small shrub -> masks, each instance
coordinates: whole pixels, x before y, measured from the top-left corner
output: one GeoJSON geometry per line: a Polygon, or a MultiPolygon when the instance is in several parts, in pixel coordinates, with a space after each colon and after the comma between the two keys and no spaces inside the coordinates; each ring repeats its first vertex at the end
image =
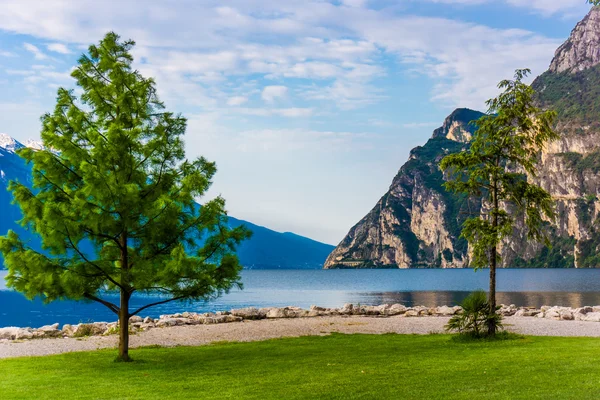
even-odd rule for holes
{"type": "Polygon", "coordinates": [[[489,320],[496,325],[497,330],[503,327],[501,322],[502,316],[495,312],[491,312],[486,293],[481,289],[470,294],[461,304],[463,309],[462,313],[453,316],[445,327],[447,331],[454,331],[460,334],[475,338],[479,338],[487,336],[487,331],[489,320]]]}
{"type": "Polygon", "coordinates": [[[93,326],[90,324],[80,324],[76,332],[72,335],[77,338],[78,338],[90,336],[93,334],[93,326]]]}
{"type": "Polygon", "coordinates": [[[120,326],[116,325],[108,328],[104,334],[105,335],[112,335],[119,334],[119,327],[120,326]]]}
{"type": "MultiPolygon", "coordinates": [[[[110,335],[116,335],[120,333],[119,330],[119,326],[117,323],[117,325],[109,327],[104,333],[103,335],[107,336],[110,335]]],[[[133,329],[133,328],[130,323],[128,331],[130,335],[134,335],[138,332],[137,331],[133,329]]]]}

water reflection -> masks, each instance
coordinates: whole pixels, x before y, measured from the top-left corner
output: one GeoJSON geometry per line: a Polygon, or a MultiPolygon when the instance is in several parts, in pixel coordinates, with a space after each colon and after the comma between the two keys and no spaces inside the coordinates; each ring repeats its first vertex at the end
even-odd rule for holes
{"type": "MultiPolygon", "coordinates": [[[[473,290],[487,287],[487,270],[476,272],[468,270],[253,270],[242,271],[243,291],[236,290],[211,302],[170,303],[146,310],[145,315],[156,317],[160,315],[185,311],[206,312],[245,307],[279,307],[292,305],[307,308],[314,304],[327,307],[340,307],[345,303],[373,305],[400,303],[408,306],[417,305],[433,306],[458,304],[473,290]]],[[[558,305],[574,307],[600,304],[600,270],[499,270],[498,275],[498,299],[499,303],[538,307],[545,305],[558,305]]],[[[2,290],[5,272],[0,271],[0,326],[39,326],[56,322],[71,324],[90,321],[112,321],[117,317],[101,304],[64,301],[44,305],[40,300],[30,301],[20,294],[12,291],[2,290]]],[[[131,308],[137,308],[154,300],[136,295],[132,300],[131,308]]],[[[116,296],[112,301],[117,302],[116,296]]]]}
{"type": "MultiPolygon", "coordinates": [[[[429,307],[441,305],[447,305],[451,306],[459,304],[471,292],[465,291],[424,291],[422,292],[395,292],[373,293],[356,293],[348,297],[349,302],[372,305],[383,304],[390,304],[399,303],[407,306],[422,305],[429,307]]],[[[497,300],[499,304],[514,304],[518,306],[536,307],[538,308],[544,305],[557,305],[573,307],[579,307],[600,304],[600,292],[499,292],[497,295],[497,300]]]]}

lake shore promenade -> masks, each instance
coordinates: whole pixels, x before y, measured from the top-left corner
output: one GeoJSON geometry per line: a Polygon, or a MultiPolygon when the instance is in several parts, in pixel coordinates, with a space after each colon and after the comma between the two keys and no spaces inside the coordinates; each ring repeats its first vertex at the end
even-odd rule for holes
{"type": "MultiPolygon", "coordinates": [[[[443,333],[452,312],[458,312],[460,308],[443,306],[424,312],[425,308],[411,316],[411,309],[396,315],[367,315],[363,314],[327,315],[330,309],[312,308],[313,315],[300,316],[284,315],[293,312],[299,313],[297,308],[273,308],[271,317],[264,316],[255,309],[232,310],[232,313],[215,314],[211,317],[204,314],[186,313],[171,315],[150,322],[148,318],[142,319],[137,317],[132,325],[139,329],[131,337],[131,347],[156,346],[196,346],[225,341],[238,342],[258,341],[278,338],[323,335],[334,333],[351,334],[421,334],[443,333]],[[152,329],[143,329],[144,324],[154,324],[152,329]],[[186,323],[186,321],[195,321],[198,323],[186,323]],[[439,311],[436,315],[431,310],[439,311]]],[[[600,331],[597,318],[600,314],[595,307],[572,309],[561,307],[549,307],[539,312],[520,308],[516,312],[509,306],[504,306],[504,311],[510,315],[505,316],[504,323],[509,331],[525,335],[542,336],[575,336],[600,337],[600,331]],[[568,313],[577,315],[573,319],[568,313]]],[[[85,335],[77,336],[77,329],[91,328],[105,323],[75,325],[65,325],[62,330],[58,330],[57,324],[28,332],[55,332],[55,337],[39,336],[0,340],[0,358],[48,355],[118,347],[118,334],[97,334],[92,330],[85,335]],[[64,333],[70,329],[76,333],[64,333]]],[[[30,328],[0,328],[5,333],[11,329],[23,331],[30,328]]]]}

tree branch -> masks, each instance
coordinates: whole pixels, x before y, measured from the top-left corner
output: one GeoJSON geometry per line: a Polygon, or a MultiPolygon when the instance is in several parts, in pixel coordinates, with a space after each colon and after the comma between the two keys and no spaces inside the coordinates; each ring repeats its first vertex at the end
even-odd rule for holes
{"type": "Polygon", "coordinates": [[[69,242],[71,246],[79,255],[83,260],[89,264],[97,269],[101,273],[112,283],[121,289],[126,290],[123,286],[115,280],[105,271],[101,267],[94,263],[89,260],[78,248],[73,242],[71,238],[67,227],[64,224],[66,231],[67,235],[65,235],[69,242]]]}
{"type": "Polygon", "coordinates": [[[119,313],[120,309],[114,304],[97,297],[93,295],[88,293],[84,293],[84,297],[90,300],[92,300],[100,303],[104,305],[116,314],[119,315],[119,313]]]}
{"type": "Polygon", "coordinates": [[[130,316],[133,316],[148,308],[158,305],[167,303],[179,300],[185,299],[187,296],[179,296],[173,298],[164,300],[149,304],[139,308],[130,314],[130,316]]]}

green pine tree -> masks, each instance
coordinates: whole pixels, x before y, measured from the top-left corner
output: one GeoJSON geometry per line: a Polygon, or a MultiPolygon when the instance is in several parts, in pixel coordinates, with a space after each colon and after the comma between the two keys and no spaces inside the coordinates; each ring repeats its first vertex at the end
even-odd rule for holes
{"type": "Polygon", "coordinates": [[[89,47],[89,53],[82,56],[72,74],[82,92],[78,98],[73,90],[59,89],[54,113],[43,115],[41,136],[46,150],[23,149],[18,152],[32,167],[33,189],[13,181],[8,186],[24,215],[21,224],[41,237],[44,251],[39,252],[29,247],[12,231],[0,239],[0,247],[8,272],[6,279],[9,286],[32,298],[39,296],[47,303],[59,299],[89,300],[99,302],[118,315],[120,336],[118,360],[129,361],[129,318],[152,306],[178,300],[213,298],[239,284],[240,265],[234,249],[251,234],[244,228],[229,229],[223,200],[220,196],[199,206],[194,201],[206,192],[216,171],[215,164],[201,158],[191,161],[185,159],[183,136],[186,128],[186,119],[167,110],[157,97],[154,80],[145,78],[131,66],[133,41],[120,41],[116,33],[108,33],[100,43],[89,47]],[[161,293],[161,299],[132,311],[129,304],[133,293],[161,293]],[[115,291],[120,294],[120,304],[114,304],[106,300],[105,293],[115,291]]]}
{"type": "MultiPolygon", "coordinates": [[[[440,163],[440,168],[448,174],[448,181],[444,184],[447,190],[485,198],[488,202],[479,215],[468,218],[464,223],[461,236],[468,241],[472,252],[470,263],[475,269],[490,266],[489,299],[490,314],[496,312],[496,268],[500,260],[498,248],[503,239],[513,233],[516,212],[523,215],[529,238],[547,243],[544,230],[544,219],[554,219],[554,203],[549,193],[529,181],[536,176],[539,153],[547,143],[557,139],[559,135],[552,129],[557,114],[552,111],[543,111],[535,106],[533,89],[521,81],[531,72],[527,69],[515,71],[515,80],[503,80],[498,87],[504,91],[496,98],[487,101],[488,113],[475,122],[478,127],[467,151],[446,156],[440,163]]],[[[488,334],[493,336],[496,331],[496,319],[489,317],[488,334]]]]}

